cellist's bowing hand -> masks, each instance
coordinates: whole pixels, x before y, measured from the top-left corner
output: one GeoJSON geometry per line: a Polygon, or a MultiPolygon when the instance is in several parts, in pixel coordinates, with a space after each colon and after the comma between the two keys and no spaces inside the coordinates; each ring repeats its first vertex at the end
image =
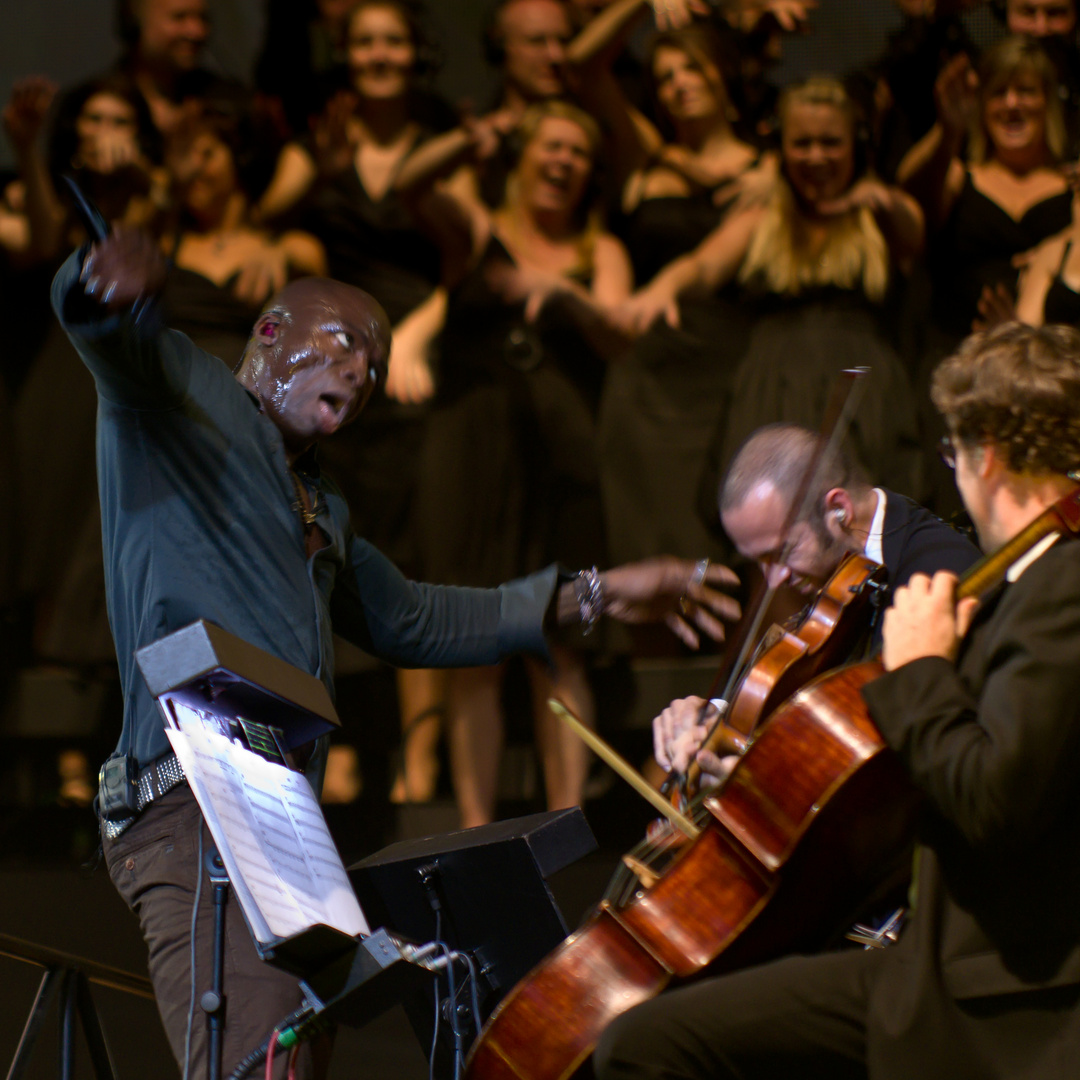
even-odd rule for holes
{"type": "Polygon", "coordinates": [[[882,628],[883,644],[882,661],[886,670],[891,671],[914,660],[929,657],[940,657],[954,662],[961,641],[970,625],[979,603],[974,597],[956,601],[957,574],[940,570],[932,578],[924,574],[914,574],[906,585],[897,589],[891,606],[885,613],[882,628]]]}
{"type": "Polygon", "coordinates": [[[711,722],[715,721],[718,712],[715,706],[696,696],[673,700],[652,722],[654,755],[658,763],[668,772],[685,773],[694,755],[706,739],[711,722]],[[706,710],[702,716],[703,706],[706,710]]]}
{"type": "Polygon", "coordinates": [[[724,641],[724,622],[734,622],[741,616],[741,610],[737,601],[717,589],[738,584],[738,577],[725,566],[702,560],[696,562],[669,556],[659,556],[614,568],[601,574],[604,615],[627,624],[663,622],[690,648],[695,649],[700,645],[699,631],[718,641],[724,641]]]}
{"type": "Polygon", "coordinates": [[[716,707],[699,697],[692,696],[672,701],[652,722],[655,758],[666,771],[684,774],[695,759],[702,773],[700,786],[706,788],[718,785],[730,772],[739,758],[733,755],[722,757],[709,750],[701,749],[718,714],[716,707]]]}

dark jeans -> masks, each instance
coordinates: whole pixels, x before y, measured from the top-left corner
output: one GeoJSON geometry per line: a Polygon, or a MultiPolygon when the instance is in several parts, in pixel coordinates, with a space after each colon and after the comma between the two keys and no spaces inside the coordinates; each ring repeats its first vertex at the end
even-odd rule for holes
{"type": "MultiPolygon", "coordinates": [[[[193,982],[196,1007],[191,1025],[189,1080],[203,1080],[208,1074],[207,1017],[198,1005],[201,995],[211,987],[213,946],[213,886],[199,865],[199,836],[202,829],[204,853],[212,842],[190,788],[183,784],[149,805],[128,830],[114,840],[103,840],[108,871],[120,894],[139,919],[149,951],[149,971],[160,1013],[174,1055],[182,1072],[193,982]],[[193,906],[199,873],[204,878],[195,929],[195,972],[191,971],[193,906]]],[[[236,896],[230,891],[226,907],[224,990],[226,1005],[222,1075],[226,1078],[242,1058],[268,1036],[272,1028],[301,1004],[296,979],[259,959],[236,896]]],[[[310,1049],[301,1048],[296,1075],[307,1080],[313,1075],[310,1049]]],[[[278,1055],[274,1076],[285,1078],[287,1054],[278,1055]]]]}

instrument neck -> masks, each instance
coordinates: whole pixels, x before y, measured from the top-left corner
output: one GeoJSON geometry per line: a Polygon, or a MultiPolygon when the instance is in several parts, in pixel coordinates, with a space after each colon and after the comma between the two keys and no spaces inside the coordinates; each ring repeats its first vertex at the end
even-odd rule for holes
{"type": "Polygon", "coordinates": [[[980,560],[965,573],[958,584],[956,596],[958,600],[970,597],[980,598],[1004,580],[1010,568],[1038,543],[1051,534],[1074,535],[1080,532],[1080,486],[1049,507],[1012,538],[994,552],[980,560]]]}

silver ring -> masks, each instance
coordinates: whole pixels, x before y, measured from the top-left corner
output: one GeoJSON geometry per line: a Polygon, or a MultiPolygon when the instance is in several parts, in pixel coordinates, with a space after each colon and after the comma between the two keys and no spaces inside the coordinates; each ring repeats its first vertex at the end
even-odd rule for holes
{"type": "Polygon", "coordinates": [[[691,585],[701,585],[705,578],[711,562],[707,557],[696,562],[690,581],[691,585]]]}

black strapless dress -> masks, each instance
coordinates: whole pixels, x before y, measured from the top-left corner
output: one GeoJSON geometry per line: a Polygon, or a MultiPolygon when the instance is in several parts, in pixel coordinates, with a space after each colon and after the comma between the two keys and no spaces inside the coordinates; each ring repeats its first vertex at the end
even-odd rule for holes
{"type": "MultiPolygon", "coordinates": [[[[321,240],[327,251],[330,276],[363,289],[378,299],[394,325],[425,300],[440,281],[440,250],[415,227],[408,212],[391,189],[382,199],[373,199],[352,167],[314,192],[301,224],[321,240]]],[[[418,462],[431,403],[406,404],[390,399],[380,387],[357,420],[320,447],[321,460],[341,488],[349,504],[355,530],[386,554],[410,577],[419,575],[419,558],[413,517],[418,462]]]]}
{"type": "Polygon", "coordinates": [[[711,500],[715,506],[717,485],[741,444],[759,427],[774,422],[793,422],[819,431],[842,370],[864,366],[871,370],[846,439],[853,456],[864,465],[872,482],[918,499],[924,494],[923,466],[917,409],[910,379],[881,325],[881,313],[860,291],[824,288],[795,297],[769,296],[746,300],[758,313],[746,353],[734,377],[729,408],[717,435],[711,500]]]}
{"type": "Polygon", "coordinates": [[[535,324],[525,323],[523,304],[507,304],[491,285],[489,274],[495,262],[513,260],[501,243],[493,238],[479,264],[451,294],[441,345],[439,393],[430,421],[420,472],[418,506],[424,578],[439,583],[489,587],[557,560],[575,569],[604,561],[595,448],[595,413],[604,366],[555,299],[545,306],[535,324]]]}
{"type": "Polygon", "coordinates": [[[1033,204],[1018,220],[1010,216],[1004,209],[976,188],[969,173],[948,220],[931,244],[927,259],[932,289],[930,323],[914,379],[923,430],[926,471],[929,483],[928,506],[945,519],[962,509],[952,472],[937,459],[936,445],[945,428],[930,400],[929,389],[933,372],[942,359],[953,353],[970,331],[983,287],[1003,283],[1015,294],[1018,273],[1011,260],[1067,227],[1071,221],[1071,193],[1065,192],[1033,204]]]}
{"type": "Polygon", "coordinates": [[[1072,244],[1071,240],[1066,242],[1058,270],[1049,287],[1044,302],[1043,318],[1045,324],[1062,324],[1080,327],[1080,294],[1065,283],[1062,275],[1070,252],[1072,244]]]}
{"type": "MultiPolygon", "coordinates": [[[[676,330],[661,321],[635,342],[627,357],[609,369],[600,418],[599,449],[605,519],[612,562],[621,563],[664,552],[692,558],[723,558],[724,546],[704,525],[695,506],[710,443],[719,417],[726,412],[731,377],[746,345],[748,324],[733,288],[726,288],[714,297],[680,303],[681,325],[676,330]]],[[[709,191],[685,198],[670,197],[645,200],[621,225],[622,235],[634,261],[637,284],[644,285],[671,261],[696,247],[722,220],[723,210],[714,205],[709,191]]]]}

